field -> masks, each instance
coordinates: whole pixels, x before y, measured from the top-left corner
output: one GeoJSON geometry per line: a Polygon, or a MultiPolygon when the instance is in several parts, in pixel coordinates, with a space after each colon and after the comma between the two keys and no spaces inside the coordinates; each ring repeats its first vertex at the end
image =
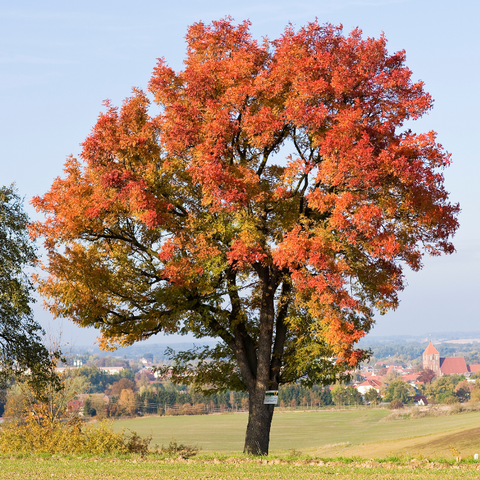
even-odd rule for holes
{"type": "Polygon", "coordinates": [[[155,455],[144,458],[134,456],[114,457],[77,457],[42,455],[0,457],[0,479],[16,480],[73,479],[138,480],[142,479],[189,480],[296,479],[393,480],[476,479],[480,477],[480,462],[473,461],[473,453],[480,453],[480,412],[432,417],[388,419],[389,410],[352,410],[347,411],[299,412],[275,413],[271,434],[271,456],[260,458],[247,457],[241,453],[247,414],[171,417],[152,417],[115,422],[114,429],[128,428],[144,435],[153,434],[153,443],[167,445],[174,437],[178,443],[197,445],[202,449],[198,455],[188,460],[155,455]]]}
{"type": "Polygon", "coordinates": [[[128,460],[91,458],[83,459],[53,458],[31,458],[19,459],[9,458],[0,458],[1,467],[0,472],[0,479],[17,480],[75,479],[84,480],[128,480],[153,479],[176,480],[184,479],[193,480],[249,480],[253,478],[263,480],[269,479],[284,480],[338,479],[349,480],[396,480],[405,479],[412,480],[457,479],[474,480],[480,476],[480,465],[466,464],[455,465],[429,463],[416,461],[402,464],[369,462],[349,464],[340,462],[299,461],[287,463],[276,460],[256,460],[236,458],[184,461],[172,460],[168,461],[132,459],[128,460]]]}
{"type": "MultiPolygon", "coordinates": [[[[294,450],[320,458],[345,457],[380,458],[396,455],[436,458],[472,457],[476,453],[480,453],[480,412],[453,415],[393,420],[385,420],[389,410],[365,410],[275,413],[271,433],[270,453],[281,454],[294,450]]],[[[152,417],[114,422],[114,428],[119,429],[123,427],[136,431],[143,436],[153,434],[152,444],[167,445],[173,438],[180,443],[200,446],[201,452],[238,453],[242,451],[247,419],[247,414],[216,415],[171,417],[152,417]]]]}

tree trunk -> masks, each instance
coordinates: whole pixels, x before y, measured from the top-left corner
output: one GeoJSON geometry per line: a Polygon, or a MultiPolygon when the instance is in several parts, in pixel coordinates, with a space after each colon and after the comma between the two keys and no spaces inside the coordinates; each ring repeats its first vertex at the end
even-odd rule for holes
{"type": "Polygon", "coordinates": [[[265,391],[251,392],[249,396],[249,415],[244,448],[244,453],[256,455],[268,455],[271,423],[274,411],[274,405],[264,405],[265,391]]]}

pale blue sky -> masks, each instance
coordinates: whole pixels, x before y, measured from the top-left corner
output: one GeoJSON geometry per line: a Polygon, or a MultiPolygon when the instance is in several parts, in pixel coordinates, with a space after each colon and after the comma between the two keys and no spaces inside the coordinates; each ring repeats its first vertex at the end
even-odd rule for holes
{"type": "MultiPolygon", "coordinates": [[[[3,0],[0,5],[0,150],[1,184],[16,182],[20,193],[27,198],[47,191],[55,177],[61,174],[64,161],[69,154],[78,155],[81,143],[94,125],[103,100],[109,98],[118,105],[129,94],[133,86],[146,87],[157,58],[164,56],[174,69],[181,69],[185,50],[184,36],[188,25],[200,20],[207,22],[230,15],[237,21],[251,19],[253,36],[276,38],[289,21],[298,27],[318,17],[320,22],[342,23],[346,33],[358,25],[366,35],[376,37],[385,32],[390,52],[406,48],[408,66],[412,69],[414,79],[422,79],[435,100],[435,109],[420,121],[411,124],[415,131],[436,130],[441,143],[453,154],[453,166],[444,172],[452,200],[462,203],[461,226],[455,241],[458,252],[450,257],[426,259],[424,271],[415,274],[407,273],[409,286],[401,295],[402,302],[398,310],[378,319],[373,335],[413,333],[419,334],[434,331],[480,330],[480,301],[478,273],[480,267],[478,210],[480,206],[478,132],[480,57],[479,37],[480,1],[410,0],[391,0],[245,1],[120,1],[84,0],[80,2],[3,0]]],[[[80,345],[95,340],[95,332],[75,328],[63,320],[64,338],[80,345]]],[[[36,315],[43,325],[49,325],[50,316],[37,306],[36,315]]],[[[36,214],[28,207],[31,216],[36,219],[36,214]]],[[[59,326],[56,320],[52,324],[53,330],[59,326]]]]}

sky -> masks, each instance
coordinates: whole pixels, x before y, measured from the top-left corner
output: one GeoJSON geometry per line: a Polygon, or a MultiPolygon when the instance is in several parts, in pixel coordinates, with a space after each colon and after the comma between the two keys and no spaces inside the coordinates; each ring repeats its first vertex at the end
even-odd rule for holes
{"type": "MultiPolygon", "coordinates": [[[[67,156],[80,154],[80,145],[91,130],[106,98],[118,106],[134,87],[146,88],[157,58],[164,57],[175,70],[181,69],[185,53],[184,37],[188,26],[200,20],[207,23],[230,15],[237,23],[249,18],[253,37],[277,38],[290,22],[296,29],[317,18],[320,23],[343,24],[345,34],[358,26],[366,37],[378,37],[384,32],[391,53],[405,48],[414,80],[422,80],[435,101],[434,110],[409,126],[416,132],[437,131],[439,141],[452,155],[453,165],[445,171],[445,183],[453,201],[461,205],[460,228],[454,240],[457,252],[451,256],[425,259],[423,271],[415,273],[406,272],[408,286],[400,295],[401,302],[398,310],[379,317],[371,335],[421,334],[431,332],[480,330],[479,254],[480,230],[478,210],[480,206],[478,133],[480,60],[480,42],[478,36],[479,0],[365,0],[269,1],[256,0],[228,1],[158,1],[86,0],[80,2],[3,0],[0,4],[0,148],[1,185],[15,183],[32,219],[41,219],[28,203],[31,197],[48,191],[55,177],[60,176],[67,156]]],[[[99,333],[91,329],[80,329],[67,320],[55,320],[42,308],[40,298],[35,307],[36,318],[46,329],[55,332],[63,331],[62,338],[78,345],[92,344],[99,333]]],[[[162,336],[153,338],[149,342],[166,343],[162,336]]]]}

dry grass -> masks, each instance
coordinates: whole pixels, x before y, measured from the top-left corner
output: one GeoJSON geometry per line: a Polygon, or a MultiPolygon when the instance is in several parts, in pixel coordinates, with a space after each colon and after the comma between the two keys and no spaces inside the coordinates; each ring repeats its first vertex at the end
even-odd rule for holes
{"type": "Polygon", "coordinates": [[[385,416],[382,421],[402,420],[407,419],[430,417],[436,417],[454,415],[465,413],[480,412],[480,402],[472,403],[473,402],[463,403],[464,404],[459,403],[451,405],[436,405],[422,406],[406,407],[392,411],[389,415],[385,416]]]}

